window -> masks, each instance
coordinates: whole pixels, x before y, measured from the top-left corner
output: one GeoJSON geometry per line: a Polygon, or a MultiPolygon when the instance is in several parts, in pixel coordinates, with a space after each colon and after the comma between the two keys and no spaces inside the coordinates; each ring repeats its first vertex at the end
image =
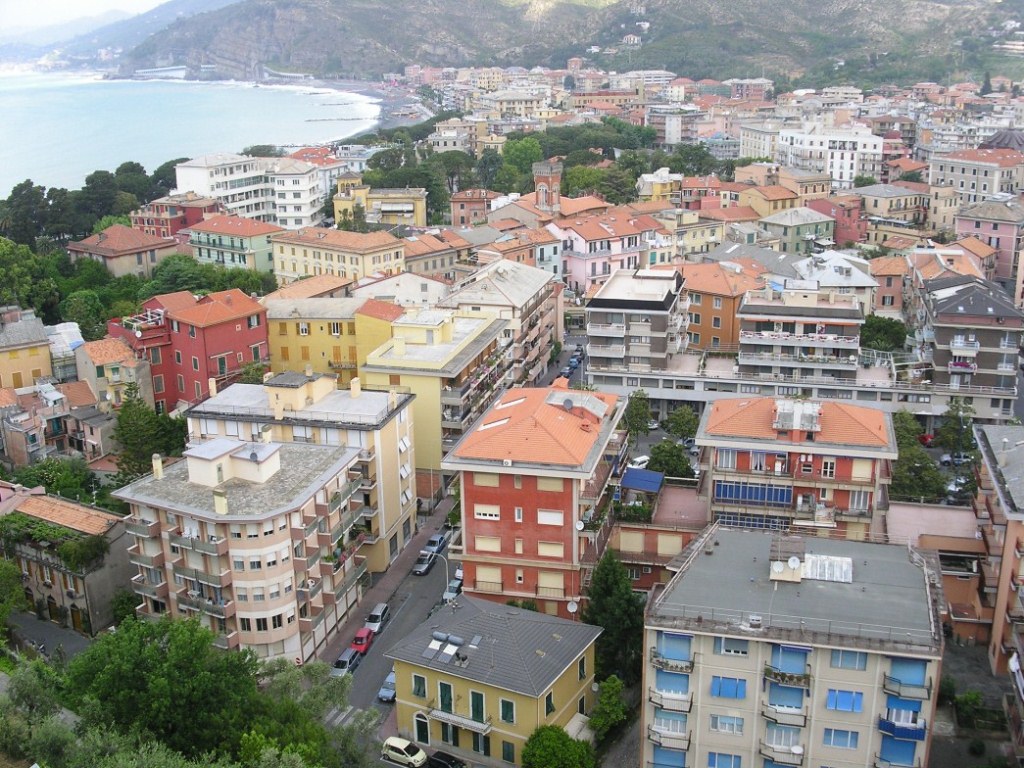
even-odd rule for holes
{"type": "Polygon", "coordinates": [[[425,698],[426,694],[426,688],[425,677],[414,674],[413,677],[413,686],[412,695],[422,698],[425,698]]]}
{"type": "Polygon", "coordinates": [[[500,703],[500,719],[504,722],[511,723],[515,723],[515,702],[501,698],[500,703]]]}
{"type": "Polygon", "coordinates": [[[853,712],[858,713],[862,712],[862,702],[863,696],[862,692],[828,689],[826,706],[828,710],[853,712]]]}
{"type": "Polygon", "coordinates": [[[440,709],[445,712],[449,713],[453,713],[453,690],[451,684],[444,682],[439,682],[438,684],[440,704],[440,709]]]}
{"type": "Polygon", "coordinates": [[[722,298],[720,297],[713,297],[713,309],[721,309],[723,305],[722,298]]]}
{"type": "Polygon", "coordinates": [[[520,523],[523,521],[523,507],[514,507],[514,518],[515,522],[520,523]]]}
{"type": "Polygon", "coordinates": [[[272,628],[279,629],[283,627],[283,614],[277,614],[272,616],[272,628]]]}
{"type": "Polygon", "coordinates": [[[515,763],[515,749],[514,744],[503,740],[502,745],[502,758],[504,762],[515,763]]]}
{"type": "Polygon", "coordinates": [[[175,363],[180,365],[182,362],[182,356],[180,350],[176,350],[174,355],[175,363]]]}
{"type": "Polygon", "coordinates": [[[714,653],[721,655],[739,655],[744,656],[748,655],[749,645],[749,640],[723,637],[715,637],[714,648],[714,653]]]}
{"type": "Polygon", "coordinates": [[[241,617],[239,621],[241,630],[244,632],[251,632],[251,620],[245,617],[241,617]]]}
{"type": "Polygon", "coordinates": [[[256,630],[260,632],[264,632],[268,631],[268,623],[266,617],[258,617],[256,620],[256,630]]]}
{"type": "Polygon", "coordinates": [[[190,338],[195,338],[196,336],[196,330],[195,326],[191,325],[189,325],[188,334],[190,338]]]}
{"type": "Polygon", "coordinates": [[[716,467],[723,469],[736,469],[736,450],[732,449],[724,449],[718,448],[716,455],[716,467]]]}
{"type": "Polygon", "coordinates": [[[734,716],[717,715],[713,714],[710,717],[710,730],[714,732],[731,734],[742,735],[743,731],[743,718],[734,716]]]}
{"type": "Polygon", "coordinates": [[[474,504],[474,516],[476,519],[491,520],[500,520],[500,505],[478,504],[474,504]]]}
{"type": "Polygon", "coordinates": [[[737,678],[713,676],[711,686],[711,695],[716,697],[736,699],[744,699],[746,696],[746,680],[737,678]]]}
{"type": "Polygon", "coordinates": [[[708,768],[742,768],[741,763],[741,756],[725,753],[718,753],[712,752],[708,754],[708,768]]]}
{"type": "Polygon", "coordinates": [[[578,680],[584,680],[586,677],[586,656],[579,658],[578,665],[578,680]]]}
{"type": "Polygon", "coordinates": [[[830,747],[850,749],[857,749],[858,745],[859,735],[857,731],[853,731],[840,729],[824,728],[824,735],[823,744],[830,747]]]}
{"type": "Polygon", "coordinates": [[[552,714],[555,710],[555,707],[553,699],[553,692],[548,692],[545,699],[545,714],[548,715],[552,714]]]}
{"type": "Polygon", "coordinates": [[[835,478],[836,464],[836,459],[823,459],[821,466],[821,475],[825,478],[835,478]]]}
{"type": "Polygon", "coordinates": [[[559,510],[550,510],[538,509],[537,514],[537,521],[538,525],[563,526],[563,512],[559,510]]]}
{"type": "Polygon", "coordinates": [[[835,668],[853,670],[865,670],[867,665],[867,653],[847,650],[836,649],[831,651],[831,667],[835,668]]]}

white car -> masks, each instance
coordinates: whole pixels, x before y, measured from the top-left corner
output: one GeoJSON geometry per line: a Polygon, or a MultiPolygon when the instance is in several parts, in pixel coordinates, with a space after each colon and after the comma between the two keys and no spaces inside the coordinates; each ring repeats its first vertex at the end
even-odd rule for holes
{"type": "Polygon", "coordinates": [[[393,736],[387,738],[382,745],[381,758],[397,764],[414,768],[420,768],[427,762],[427,755],[420,747],[401,737],[393,736]]]}
{"type": "Polygon", "coordinates": [[[649,463],[650,457],[645,455],[641,455],[633,458],[628,465],[631,468],[645,469],[649,463]]]}
{"type": "Polygon", "coordinates": [[[656,419],[652,419],[647,422],[647,427],[649,431],[655,431],[660,428],[660,424],[656,419]]]}

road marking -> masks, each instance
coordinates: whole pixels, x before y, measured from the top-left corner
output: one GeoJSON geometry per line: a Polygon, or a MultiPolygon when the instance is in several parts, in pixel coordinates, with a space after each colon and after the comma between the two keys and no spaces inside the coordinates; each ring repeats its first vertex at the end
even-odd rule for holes
{"type": "Polygon", "coordinates": [[[326,724],[332,727],[339,727],[348,717],[354,709],[352,705],[348,706],[342,711],[335,707],[330,710],[325,717],[326,724]]]}

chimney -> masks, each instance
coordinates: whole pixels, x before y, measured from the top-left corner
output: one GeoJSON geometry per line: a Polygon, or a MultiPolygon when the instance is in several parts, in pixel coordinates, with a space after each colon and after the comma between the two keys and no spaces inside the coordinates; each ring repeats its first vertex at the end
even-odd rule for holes
{"type": "Polygon", "coordinates": [[[155,480],[163,480],[163,463],[162,456],[158,453],[154,453],[152,456],[152,467],[153,475],[155,480]]]}
{"type": "Polygon", "coordinates": [[[210,377],[208,380],[209,395],[211,398],[217,396],[217,385],[215,377],[210,377]]]}
{"type": "Polygon", "coordinates": [[[1008,459],[1008,447],[1009,441],[1007,438],[1003,438],[1001,442],[1001,447],[997,459],[998,466],[1005,467],[1008,459]]]}
{"type": "Polygon", "coordinates": [[[392,387],[389,391],[388,399],[388,403],[389,411],[394,410],[397,406],[397,391],[392,387]]]}
{"type": "Polygon", "coordinates": [[[260,441],[265,444],[269,444],[271,442],[272,432],[272,428],[270,424],[266,424],[261,428],[260,435],[260,441]]]}
{"type": "Polygon", "coordinates": [[[284,414],[284,405],[279,399],[275,399],[273,406],[274,416],[275,421],[282,421],[284,414]]]}
{"type": "Polygon", "coordinates": [[[359,397],[361,393],[361,383],[359,377],[354,377],[350,383],[350,393],[352,398],[354,399],[359,397]]]}
{"type": "Polygon", "coordinates": [[[311,364],[307,363],[304,367],[304,374],[306,378],[312,378],[313,374],[313,368],[311,364]]]}
{"type": "Polygon", "coordinates": [[[214,510],[217,515],[228,515],[228,506],[225,491],[217,489],[213,491],[214,506],[214,510]]]}

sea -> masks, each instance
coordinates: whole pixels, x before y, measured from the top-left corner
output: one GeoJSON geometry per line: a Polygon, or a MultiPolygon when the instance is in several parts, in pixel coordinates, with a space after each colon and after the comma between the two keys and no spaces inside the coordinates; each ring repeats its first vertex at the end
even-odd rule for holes
{"type": "Polygon", "coordinates": [[[174,80],[107,80],[96,74],[43,73],[19,70],[0,72],[0,199],[6,198],[15,185],[27,179],[45,187],[81,188],[87,175],[98,169],[113,171],[124,161],[140,162],[149,173],[168,160],[217,153],[239,152],[250,145],[269,144],[295,148],[348,138],[375,127],[380,110],[378,101],[370,96],[305,84],[269,85],[238,82],[194,82],[174,80]]]}

